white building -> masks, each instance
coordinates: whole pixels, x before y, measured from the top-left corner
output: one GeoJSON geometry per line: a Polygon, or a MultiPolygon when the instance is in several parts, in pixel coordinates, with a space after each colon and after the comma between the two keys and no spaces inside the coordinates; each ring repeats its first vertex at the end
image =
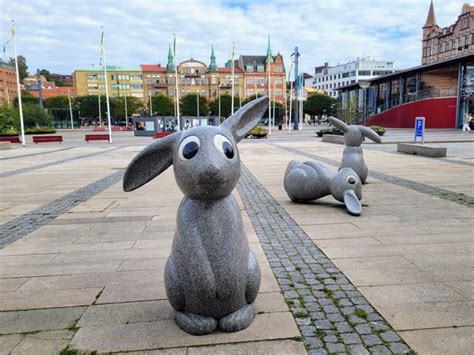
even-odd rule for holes
{"type": "Polygon", "coordinates": [[[390,61],[381,61],[368,57],[358,58],[355,60],[345,64],[339,64],[332,67],[325,63],[324,66],[315,67],[315,73],[312,80],[312,86],[313,88],[325,91],[331,98],[338,98],[338,93],[337,88],[365,80],[371,79],[378,76],[389,74],[395,72],[394,63],[390,61]]]}

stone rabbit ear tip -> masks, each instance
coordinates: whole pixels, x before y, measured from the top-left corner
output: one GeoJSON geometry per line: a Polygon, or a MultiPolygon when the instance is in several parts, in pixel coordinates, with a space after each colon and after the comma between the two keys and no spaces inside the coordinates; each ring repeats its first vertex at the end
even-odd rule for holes
{"type": "Polygon", "coordinates": [[[159,175],[172,165],[173,159],[173,150],[174,144],[180,133],[174,133],[174,134],[167,136],[148,146],[138,153],[135,157],[129,164],[124,174],[123,181],[123,189],[126,193],[132,191],[140,187],[159,175]]]}
{"type": "Polygon", "coordinates": [[[346,123],[342,121],[335,117],[332,117],[332,116],[328,118],[333,125],[338,129],[345,133],[346,132],[348,131],[349,127],[346,123]]]}
{"type": "Polygon", "coordinates": [[[377,143],[382,143],[382,139],[381,138],[374,130],[369,127],[364,126],[360,126],[359,128],[361,132],[362,135],[377,143]]]}
{"type": "Polygon", "coordinates": [[[230,117],[224,121],[221,125],[221,127],[228,129],[232,134],[236,142],[238,142],[244,138],[258,123],[268,107],[268,97],[264,96],[265,97],[258,98],[248,103],[242,107],[230,117]]]}

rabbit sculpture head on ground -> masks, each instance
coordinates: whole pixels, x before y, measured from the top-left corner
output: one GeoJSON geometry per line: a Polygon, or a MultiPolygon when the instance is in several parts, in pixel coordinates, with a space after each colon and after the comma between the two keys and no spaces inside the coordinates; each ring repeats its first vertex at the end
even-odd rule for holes
{"type": "Polygon", "coordinates": [[[362,207],[360,201],[362,197],[362,185],[360,180],[356,173],[350,168],[343,168],[336,173],[315,161],[311,160],[303,163],[296,161],[290,161],[286,170],[284,178],[284,188],[290,198],[293,202],[309,202],[331,194],[337,200],[344,203],[349,213],[353,215],[360,215],[362,211],[362,207]]]}
{"type": "Polygon", "coordinates": [[[159,175],[172,165],[177,183],[184,195],[177,213],[177,227],[173,241],[172,250],[165,267],[165,287],[168,299],[175,310],[177,324],[188,333],[196,335],[208,334],[218,328],[224,331],[235,331],[248,327],[255,315],[255,301],[260,285],[260,270],[255,256],[249,249],[248,241],[244,231],[240,209],[231,193],[239,180],[241,167],[237,144],[256,126],[268,105],[268,98],[262,97],[245,105],[219,126],[197,127],[165,137],[147,147],[134,158],[126,170],[123,181],[124,191],[130,191],[136,189],[159,175]]]}
{"type": "Polygon", "coordinates": [[[362,144],[364,137],[366,137],[377,143],[381,143],[382,141],[379,135],[369,127],[356,125],[348,125],[342,121],[334,117],[329,117],[329,119],[333,125],[344,133],[344,137],[345,147],[342,158],[340,168],[341,169],[345,167],[353,169],[357,174],[363,184],[365,183],[368,175],[368,169],[364,161],[363,156],[362,144]]]}

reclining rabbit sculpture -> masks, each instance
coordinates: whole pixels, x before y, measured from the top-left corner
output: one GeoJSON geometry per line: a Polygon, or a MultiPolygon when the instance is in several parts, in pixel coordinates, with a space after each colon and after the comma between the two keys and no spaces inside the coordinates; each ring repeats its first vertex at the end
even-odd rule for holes
{"type": "Polygon", "coordinates": [[[329,119],[333,125],[344,133],[345,148],[343,154],[340,169],[347,167],[353,169],[357,174],[364,185],[368,175],[368,169],[363,158],[363,150],[361,146],[363,141],[363,137],[366,137],[377,143],[382,143],[380,136],[373,130],[365,126],[352,125],[348,125],[342,121],[334,117],[329,117],[329,119]]]}
{"type": "Polygon", "coordinates": [[[361,214],[362,208],[360,201],[362,197],[362,185],[360,180],[356,173],[350,168],[343,168],[336,173],[332,172],[324,166],[313,160],[302,163],[293,160],[289,162],[284,178],[284,188],[291,200],[295,202],[309,202],[331,194],[337,200],[344,203],[349,213],[357,216],[361,214]]]}
{"type": "Polygon", "coordinates": [[[179,327],[193,335],[209,334],[218,328],[224,331],[238,331],[250,325],[255,315],[255,302],[260,286],[260,269],[255,255],[250,251],[247,237],[244,231],[240,208],[231,193],[239,180],[241,168],[237,144],[256,126],[268,105],[268,98],[262,97],[245,105],[219,126],[196,127],[167,136],[148,146],[135,157],[128,166],[123,179],[124,191],[131,191],[147,183],[173,165],[176,182],[184,195],[177,213],[177,228],[173,239],[172,250],[165,267],[165,286],[168,300],[176,312],[176,321],[179,327]]]}

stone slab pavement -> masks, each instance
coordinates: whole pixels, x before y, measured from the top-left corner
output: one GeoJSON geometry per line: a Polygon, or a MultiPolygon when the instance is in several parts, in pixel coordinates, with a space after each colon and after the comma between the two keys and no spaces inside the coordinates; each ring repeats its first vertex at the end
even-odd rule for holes
{"type": "MultiPolygon", "coordinates": [[[[143,351],[167,354],[251,353],[262,354],[302,354],[306,352],[294,319],[288,308],[247,215],[243,209],[244,223],[251,247],[260,262],[262,273],[262,283],[257,302],[257,316],[250,327],[238,333],[217,333],[201,337],[188,335],[176,326],[172,309],[166,299],[163,282],[163,272],[166,259],[170,252],[177,207],[182,197],[170,169],[157,179],[133,193],[123,193],[120,182],[69,209],[55,218],[0,250],[0,352],[15,354],[53,354],[67,348],[84,352],[112,353],[143,351]]],[[[4,221],[21,220],[29,211],[20,200],[30,195],[35,199],[34,182],[38,181],[41,187],[37,192],[43,195],[37,205],[53,202],[60,196],[124,167],[141,147],[127,147],[110,153],[109,148],[88,148],[69,149],[66,157],[57,152],[8,160],[2,164],[6,171],[14,171],[44,163],[49,163],[92,152],[101,153],[83,159],[66,161],[4,178],[1,194],[5,196],[4,221]]],[[[242,203],[236,193],[241,208],[242,203]]]]}
{"type": "MultiPolygon", "coordinates": [[[[193,337],[181,331],[172,320],[172,310],[165,297],[163,285],[163,268],[171,246],[176,212],[181,196],[170,170],[134,193],[123,193],[120,181],[79,203],[69,202],[64,211],[44,224],[25,230],[21,238],[0,250],[0,349],[5,353],[21,354],[56,353],[66,348],[105,353],[137,352],[146,351],[159,354],[243,354],[291,354],[310,353],[342,352],[367,353],[368,341],[377,341],[369,352],[384,353],[407,349],[400,342],[397,348],[384,346],[399,338],[394,332],[381,329],[382,341],[372,337],[337,333],[329,328],[323,343],[321,328],[307,337],[304,323],[326,325],[300,316],[291,305],[286,296],[292,285],[282,288],[274,259],[265,254],[246,206],[248,201],[235,191],[244,216],[245,228],[262,268],[262,289],[257,301],[258,314],[253,324],[242,332],[231,334],[216,333],[205,337],[193,337]]],[[[412,185],[396,184],[370,177],[364,189],[364,212],[360,218],[348,216],[339,205],[327,197],[317,204],[301,205],[290,203],[282,187],[282,176],[289,159],[306,160],[309,153],[330,160],[339,160],[344,147],[302,139],[293,141],[275,137],[264,141],[245,141],[240,144],[241,155],[247,169],[297,225],[331,261],[356,289],[353,296],[368,310],[374,308],[413,350],[421,354],[466,354],[473,348],[472,277],[472,206],[430,194],[435,189],[473,197],[473,170],[471,166],[407,156],[403,157],[380,151],[366,151],[366,163],[374,171],[433,187],[423,191],[415,191],[412,185]]],[[[38,208],[122,169],[141,147],[134,141],[128,146],[124,135],[119,145],[89,145],[16,148],[0,156],[0,174],[9,174],[0,179],[0,228],[12,221],[25,222],[24,216],[38,208]]],[[[338,310],[322,305],[337,321],[338,310]]]]}
{"type": "MultiPolygon", "coordinates": [[[[474,348],[473,333],[474,318],[473,307],[473,244],[472,205],[465,205],[435,197],[426,192],[378,180],[370,177],[363,189],[363,213],[361,217],[353,217],[347,214],[341,204],[329,197],[321,199],[319,203],[301,205],[290,202],[282,186],[284,172],[289,160],[293,159],[303,161],[309,158],[308,154],[333,161],[341,158],[343,146],[328,143],[278,142],[267,141],[267,144],[247,144],[241,148],[243,160],[255,177],[357,288],[415,351],[433,354],[467,354],[474,348]]],[[[432,160],[411,156],[399,156],[377,151],[366,151],[364,155],[370,170],[466,195],[472,198],[474,190],[474,170],[472,166],[458,165],[444,161],[432,160]]]]}

